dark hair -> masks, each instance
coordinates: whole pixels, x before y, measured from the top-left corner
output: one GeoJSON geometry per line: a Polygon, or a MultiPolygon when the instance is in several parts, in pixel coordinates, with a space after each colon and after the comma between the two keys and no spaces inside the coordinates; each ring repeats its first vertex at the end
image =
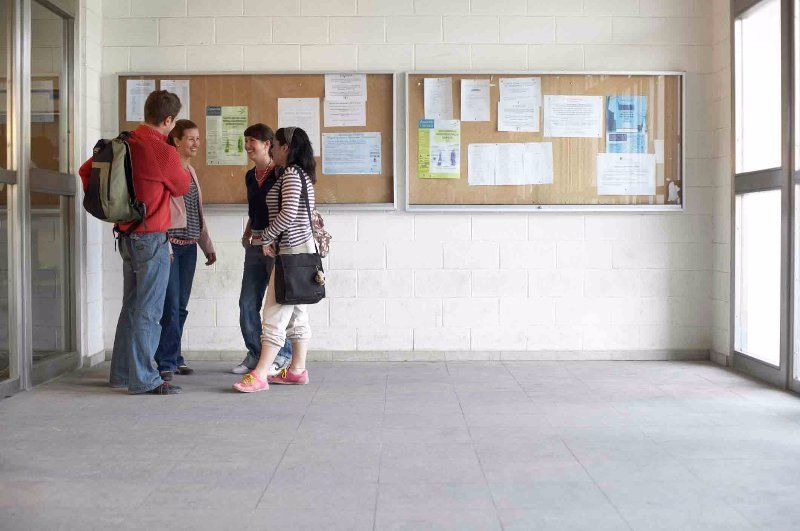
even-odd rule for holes
{"type": "Polygon", "coordinates": [[[193,121],[186,119],[180,119],[175,122],[175,126],[170,133],[167,140],[170,145],[175,146],[175,139],[179,140],[183,138],[185,131],[191,129],[198,129],[198,127],[193,121]]]}
{"type": "Polygon", "coordinates": [[[247,127],[242,136],[253,138],[262,142],[266,142],[269,141],[272,145],[275,134],[272,129],[268,126],[262,123],[257,123],[247,127]]]}
{"type": "Polygon", "coordinates": [[[158,126],[165,121],[167,117],[177,117],[182,106],[178,96],[165,90],[158,90],[150,93],[146,100],[144,107],[144,115],[145,121],[149,124],[158,126]]]}
{"type": "MultiPolygon", "coordinates": [[[[316,183],[315,164],[313,149],[307,133],[302,128],[294,128],[289,145],[286,165],[287,167],[295,165],[301,168],[309,177],[312,183],[316,183]]],[[[275,135],[276,138],[281,145],[287,144],[286,137],[286,128],[279,128],[275,135]]]]}

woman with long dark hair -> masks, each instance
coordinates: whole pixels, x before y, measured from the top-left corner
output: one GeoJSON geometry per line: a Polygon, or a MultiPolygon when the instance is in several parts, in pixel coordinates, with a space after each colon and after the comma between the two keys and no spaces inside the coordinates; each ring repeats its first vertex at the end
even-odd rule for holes
{"type": "Polygon", "coordinates": [[[189,119],[177,120],[167,140],[177,150],[184,168],[189,171],[191,177],[189,190],[184,196],[171,198],[170,210],[171,218],[171,227],[168,231],[171,250],[170,272],[161,321],[161,333],[159,345],[154,356],[161,378],[165,381],[170,381],[175,373],[183,375],[191,374],[193,370],[187,366],[181,352],[181,339],[185,322],[188,315],[187,307],[190,296],[197,263],[197,246],[201,248],[206,258],[206,265],[209,266],[216,262],[216,256],[203,213],[202,195],[195,170],[190,164],[190,160],[197,154],[200,144],[200,136],[198,126],[189,119]]]}
{"type": "MultiPolygon", "coordinates": [[[[277,166],[285,169],[267,195],[266,200],[269,212],[268,228],[259,234],[264,256],[315,253],[316,249],[307,208],[313,211],[315,204],[314,184],[316,180],[314,155],[312,145],[305,131],[299,128],[289,127],[278,129],[271,150],[272,159],[277,166]],[[304,187],[307,191],[308,206],[302,192],[304,187]]],[[[300,385],[307,384],[309,380],[305,364],[311,332],[306,304],[281,304],[276,301],[274,285],[275,273],[273,269],[267,292],[262,321],[261,355],[256,367],[242,378],[241,382],[234,384],[234,388],[241,392],[256,392],[268,389],[268,383],[300,385]],[[267,372],[287,338],[292,342],[292,360],[288,368],[273,377],[267,372]]]]}
{"type": "MultiPolygon", "coordinates": [[[[266,199],[269,192],[277,183],[277,169],[269,153],[274,141],[274,131],[264,123],[255,123],[244,130],[245,150],[249,159],[255,165],[246,173],[245,180],[248,203],[248,220],[242,238],[242,244],[245,250],[245,257],[239,303],[240,319],[240,328],[248,354],[241,363],[231,370],[236,374],[246,374],[255,368],[260,358],[262,329],[261,314],[262,304],[274,264],[274,258],[263,255],[260,234],[267,228],[269,221],[269,212],[266,199]]],[[[274,362],[270,365],[269,374],[274,375],[287,366],[292,355],[290,342],[287,341],[274,362]]]]}

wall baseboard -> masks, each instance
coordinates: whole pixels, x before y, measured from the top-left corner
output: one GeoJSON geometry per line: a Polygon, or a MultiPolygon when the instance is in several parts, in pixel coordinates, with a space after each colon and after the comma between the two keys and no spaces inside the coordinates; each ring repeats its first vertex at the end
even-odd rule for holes
{"type": "MultiPolygon", "coordinates": [[[[680,361],[706,361],[710,359],[709,350],[629,350],[607,351],[309,351],[308,361],[331,362],[356,362],[379,361],[384,362],[419,361],[431,362],[436,361],[593,361],[663,361],[667,360],[680,361]]],[[[187,351],[183,353],[185,359],[192,361],[220,361],[239,362],[245,357],[242,351],[187,351]]]]}
{"type": "Polygon", "coordinates": [[[710,360],[715,363],[722,366],[727,367],[731,367],[731,362],[729,354],[717,352],[712,350],[710,353],[710,360]]]}
{"type": "Polygon", "coordinates": [[[107,354],[105,350],[103,350],[91,355],[84,357],[83,366],[86,367],[92,367],[110,359],[110,353],[107,354]]]}

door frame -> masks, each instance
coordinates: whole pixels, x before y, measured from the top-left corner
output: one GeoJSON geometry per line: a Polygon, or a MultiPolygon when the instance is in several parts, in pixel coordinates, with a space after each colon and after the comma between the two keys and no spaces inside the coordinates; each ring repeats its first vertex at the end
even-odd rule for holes
{"type": "Polygon", "coordinates": [[[781,28],[781,167],[736,174],[736,132],[737,122],[736,95],[737,91],[736,76],[737,69],[736,56],[737,39],[736,34],[736,21],[743,14],[765,0],[731,0],[730,8],[731,110],[733,129],[731,140],[732,164],[731,211],[732,221],[730,231],[730,336],[731,364],[735,369],[782,388],[789,387],[792,372],[793,356],[792,283],[793,273],[792,245],[794,200],[791,173],[793,154],[793,51],[793,0],[780,0],[781,28]],[[780,326],[780,361],[777,367],[736,350],[736,269],[737,265],[736,210],[736,195],[740,194],[781,189],[780,326]]]}

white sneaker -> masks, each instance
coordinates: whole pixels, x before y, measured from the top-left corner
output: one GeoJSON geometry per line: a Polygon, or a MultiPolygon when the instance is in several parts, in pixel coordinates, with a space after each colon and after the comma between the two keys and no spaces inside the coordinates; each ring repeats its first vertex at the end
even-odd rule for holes
{"type": "Polygon", "coordinates": [[[286,368],[289,364],[288,360],[281,364],[277,361],[273,362],[270,367],[268,371],[268,376],[275,376],[280,373],[282,369],[286,368]]]}
{"type": "Polygon", "coordinates": [[[245,363],[240,363],[240,364],[232,368],[232,373],[237,374],[245,374],[249,373],[251,369],[244,364],[245,363]]]}

